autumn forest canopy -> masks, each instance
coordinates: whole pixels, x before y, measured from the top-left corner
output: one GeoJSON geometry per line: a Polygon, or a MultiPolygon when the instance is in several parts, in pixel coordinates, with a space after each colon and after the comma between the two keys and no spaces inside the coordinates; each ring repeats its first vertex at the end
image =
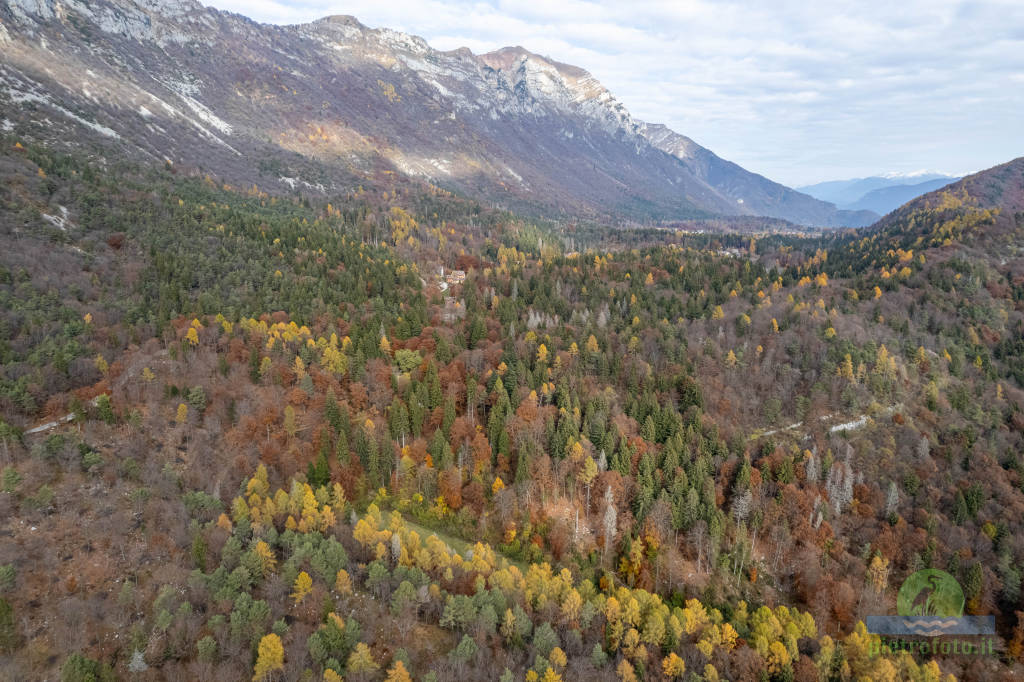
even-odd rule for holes
{"type": "Polygon", "coordinates": [[[490,207],[432,184],[377,171],[333,195],[244,184],[200,169],[68,153],[7,133],[0,136],[0,529],[0,677],[13,679],[280,680],[891,680],[1012,679],[1024,674],[1024,447],[1024,165],[1020,159],[913,201],[871,228],[801,238],[758,231],[707,233],[528,217],[490,207]],[[963,587],[966,615],[994,615],[998,634],[990,656],[881,655],[864,618],[896,613],[896,591],[907,576],[925,567],[948,571],[963,587]]]}

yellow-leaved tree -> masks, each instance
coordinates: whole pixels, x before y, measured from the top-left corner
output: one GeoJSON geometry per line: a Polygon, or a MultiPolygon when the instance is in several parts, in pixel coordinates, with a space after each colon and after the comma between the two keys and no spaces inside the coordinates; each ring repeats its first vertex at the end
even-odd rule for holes
{"type": "Polygon", "coordinates": [[[543,363],[547,361],[549,352],[545,344],[541,343],[537,350],[537,356],[536,356],[538,364],[543,363]]]}
{"type": "Polygon", "coordinates": [[[358,675],[367,675],[380,668],[374,659],[372,653],[367,645],[363,642],[359,642],[350,655],[347,661],[347,668],[349,672],[358,675]]]}
{"type": "Polygon", "coordinates": [[[683,677],[686,668],[685,663],[676,653],[670,652],[662,661],[662,669],[665,676],[671,679],[679,679],[683,677]]]}
{"type": "Polygon", "coordinates": [[[253,682],[260,682],[268,678],[274,671],[283,669],[284,652],[280,637],[276,634],[270,633],[262,638],[259,643],[257,659],[254,669],[253,682]]]}
{"type": "Polygon", "coordinates": [[[295,603],[298,604],[308,595],[312,588],[312,580],[308,573],[301,571],[295,579],[293,586],[293,592],[291,596],[295,603]]]}
{"type": "Polygon", "coordinates": [[[406,669],[402,661],[398,660],[388,672],[386,679],[386,682],[412,682],[412,678],[406,669]]]}
{"type": "Polygon", "coordinates": [[[276,560],[273,551],[265,541],[259,540],[254,549],[255,553],[259,560],[260,569],[263,577],[269,576],[273,571],[276,565],[276,560]]]}
{"type": "MultiPolygon", "coordinates": [[[[554,647],[549,655],[549,660],[552,666],[557,670],[563,669],[567,664],[567,656],[560,647],[554,647]]],[[[551,671],[551,668],[547,669],[551,671]]]]}
{"type": "Polygon", "coordinates": [[[637,682],[637,678],[634,668],[624,657],[620,662],[616,670],[619,677],[622,682],[637,682]]]}
{"type": "Polygon", "coordinates": [[[596,478],[599,472],[596,462],[588,455],[584,461],[580,477],[580,481],[584,484],[585,490],[585,513],[590,513],[590,492],[592,483],[596,478]]]}
{"type": "Polygon", "coordinates": [[[352,593],[352,587],[351,578],[345,569],[339,569],[336,576],[335,589],[339,594],[348,595],[352,593]]]}
{"type": "Polygon", "coordinates": [[[545,672],[544,676],[541,678],[542,682],[562,682],[563,677],[550,667],[548,667],[545,672]]]}

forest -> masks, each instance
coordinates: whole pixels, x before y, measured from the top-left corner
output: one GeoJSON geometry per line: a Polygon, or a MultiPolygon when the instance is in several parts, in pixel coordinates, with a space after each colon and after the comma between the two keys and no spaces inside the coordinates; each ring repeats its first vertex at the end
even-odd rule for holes
{"type": "Polygon", "coordinates": [[[383,174],[328,198],[236,186],[196,169],[96,162],[89,154],[64,154],[0,135],[0,458],[0,650],[0,678],[63,680],[579,680],[992,680],[1024,676],[1021,520],[1024,509],[1024,271],[1020,267],[1024,214],[1002,209],[1006,192],[1022,192],[1024,167],[1015,161],[1013,186],[950,188],[870,229],[811,236],[764,231],[718,234],[546,222],[491,209],[430,184],[383,174]],[[902,579],[921,568],[945,569],[964,587],[966,614],[996,616],[998,638],[993,656],[880,655],[863,619],[893,612],[902,579]]]}

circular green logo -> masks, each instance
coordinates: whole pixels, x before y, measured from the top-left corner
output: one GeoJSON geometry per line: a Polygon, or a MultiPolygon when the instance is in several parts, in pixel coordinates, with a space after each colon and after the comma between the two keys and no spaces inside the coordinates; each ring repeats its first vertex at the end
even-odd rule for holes
{"type": "Polygon", "coordinates": [[[914,573],[905,580],[899,590],[897,600],[897,611],[900,616],[937,617],[961,617],[963,613],[965,598],[961,587],[954,577],[939,569],[924,569],[914,573]]]}

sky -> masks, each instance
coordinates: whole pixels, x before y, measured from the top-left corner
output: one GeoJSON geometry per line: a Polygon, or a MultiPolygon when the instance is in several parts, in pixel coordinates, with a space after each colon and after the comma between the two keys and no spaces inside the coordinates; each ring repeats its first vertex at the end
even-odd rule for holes
{"type": "Polygon", "coordinates": [[[877,174],[929,170],[953,174],[972,172],[1024,155],[1024,2],[1017,0],[953,1],[949,0],[765,1],[645,0],[561,0],[557,2],[404,0],[204,0],[208,4],[272,24],[302,23],[333,14],[350,14],[370,27],[388,27],[423,37],[433,47],[444,50],[465,46],[479,54],[512,44],[591,71],[639,120],[664,124],[744,167],[791,186],[877,174]]]}

